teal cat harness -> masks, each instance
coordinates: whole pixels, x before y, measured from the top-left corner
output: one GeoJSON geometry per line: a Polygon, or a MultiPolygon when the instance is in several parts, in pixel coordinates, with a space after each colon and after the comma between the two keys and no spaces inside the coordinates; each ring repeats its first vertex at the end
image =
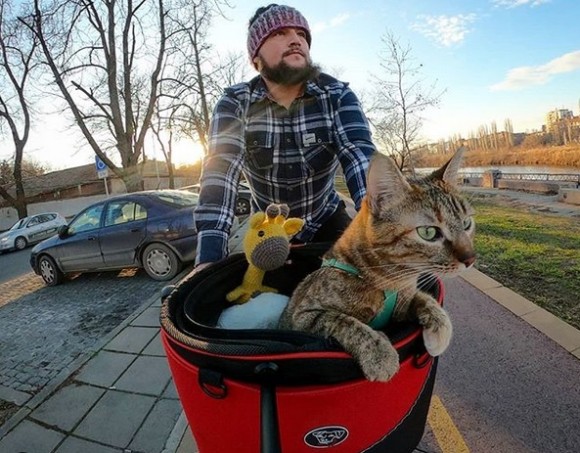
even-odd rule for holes
{"type": "MultiPolygon", "coordinates": [[[[384,290],[384,294],[383,307],[368,324],[372,328],[376,330],[383,329],[389,321],[393,315],[397,300],[397,291],[384,290]]],[[[333,258],[334,259],[323,259],[321,267],[333,267],[355,276],[360,276],[360,271],[355,267],[346,263],[340,262],[333,258]]]]}

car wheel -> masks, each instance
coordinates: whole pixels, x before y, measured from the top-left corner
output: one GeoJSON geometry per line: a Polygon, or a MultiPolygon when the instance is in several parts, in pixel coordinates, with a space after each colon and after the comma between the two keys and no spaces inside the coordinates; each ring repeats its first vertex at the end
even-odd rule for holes
{"type": "Polygon", "coordinates": [[[176,254],[168,247],[162,244],[154,243],[146,247],[143,256],[143,265],[144,269],[149,276],[155,280],[163,281],[170,280],[181,270],[182,264],[176,254]]]}
{"type": "Polygon", "coordinates": [[[23,237],[17,237],[15,241],[15,249],[18,250],[22,250],[27,247],[27,242],[25,238],[23,237]]]}
{"type": "Polygon", "coordinates": [[[38,265],[40,272],[40,274],[44,281],[47,286],[55,286],[61,283],[64,279],[64,275],[60,269],[56,265],[53,259],[46,255],[40,257],[38,265]]]}
{"type": "Polygon", "coordinates": [[[236,215],[246,215],[250,213],[250,204],[248,200],[240,198],[238,198],[236,204],[236,215]]]}

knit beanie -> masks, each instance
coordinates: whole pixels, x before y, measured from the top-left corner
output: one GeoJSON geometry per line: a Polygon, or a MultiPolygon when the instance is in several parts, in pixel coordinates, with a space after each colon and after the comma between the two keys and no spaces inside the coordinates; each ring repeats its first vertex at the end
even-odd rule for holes
{"type": "Polygon", "coordinates": [[[311,35],[308,23],[304,16],[297,10],[289,6],[281,5],[274,5],[269,8],[260,15],[249,25],[247,41],[247,46],[251,61],[255,58],[259,49],[270,34],[280,29],[290,27],[303,29],[306,33],[306,39],[310,48],[311,42],[311,35]]]}

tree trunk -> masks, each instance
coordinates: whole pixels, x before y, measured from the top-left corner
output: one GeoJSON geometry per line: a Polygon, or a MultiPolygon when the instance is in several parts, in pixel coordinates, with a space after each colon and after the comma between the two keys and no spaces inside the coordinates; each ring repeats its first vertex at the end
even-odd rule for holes
{"type": "Polygon", "coordinates": [[[126,168],[123,175],[123,181],[125,184],[127,192],[131,193],[144,190],[144,182],[138,170],[138,166],[132,166],[126,168]]]}

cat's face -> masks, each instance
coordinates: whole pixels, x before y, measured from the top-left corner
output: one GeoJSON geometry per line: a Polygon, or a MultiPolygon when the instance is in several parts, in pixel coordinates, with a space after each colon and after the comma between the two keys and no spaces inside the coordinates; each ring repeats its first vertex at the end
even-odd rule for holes
{"type": "Polygon", "coordinates": [[[400,265],[414,272],[429,272],[441,275],[456,274],[472,266],[475,261],[473,242],[475,227],[472,208],[456,189],[458,162],[453,160],[462,157],[456,155],[448,164],[424,179],[406,180],[389,158],[381,157],[374,159],[369,172],[368,195],[372,218],[371,224],[375,253],[379,255],[383,254],[386,262],[400,265]]]}

